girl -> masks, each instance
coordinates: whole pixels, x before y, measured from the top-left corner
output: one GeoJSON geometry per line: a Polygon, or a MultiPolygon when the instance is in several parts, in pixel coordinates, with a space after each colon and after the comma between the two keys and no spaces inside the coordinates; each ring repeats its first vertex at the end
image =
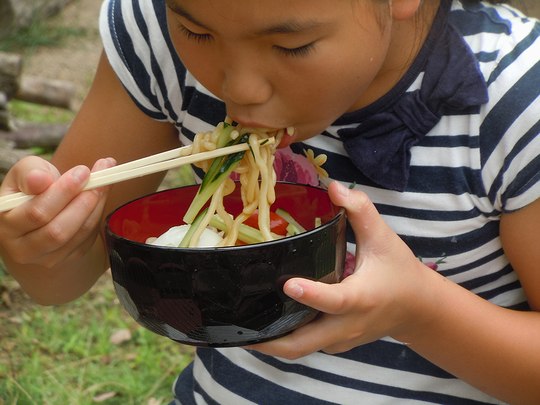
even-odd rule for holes
{"type": "Polygon", "coordinates": [[[156,189],[163,176],[154,175],[99,190],[80,192],[91,171],[191,142],[195,133],[209,129],[227,115],[243,125],[295,129],[294,135],[281,143],[280,180],[305,181],[300,168],[312,155],[324,152],[329,158],[325,168],[333,180],[328,189],[335,203],[346,208],[351,227],[350,251],[357,254],[344,281],[331,286],[293,278],[283,287],[286,294],[321,311],[323,316],[283,338],[246,348],[202,349],[174,384],[175,403],[439,403],[540,403],[540,233],[540,137],[540,44],[538,23],[508,6],[468,0],[233,0],[105,0],[100,22],[105,50],[92,88],[76,120],[50,163],[32,157],[15,164],[0,189],[2,195],[21,190],[37,196],[34,200],[0,216],[0,250],[10,272],[37,302],[54,305],[82,295],[108,267],[100,233],[104,216],[119,204],[156,189]]]}

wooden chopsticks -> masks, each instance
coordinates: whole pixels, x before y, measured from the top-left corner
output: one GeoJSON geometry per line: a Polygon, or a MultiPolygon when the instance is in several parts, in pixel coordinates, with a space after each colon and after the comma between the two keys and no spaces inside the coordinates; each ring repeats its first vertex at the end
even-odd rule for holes
{"type": "MultiPolygon", "coordinates": [[[[190,154],[192,149],[191,145],[156,154],[99,171],[91,173],[89,180],[83,190],[88,190],[159,172],[185,165],[243,151],[247,151],[250,147],[248,143],[241,143],[239,144],[194,154],[190,154]]],[[[31,200],[34,196],[19,192],[0,197],[0,212],[8,211],[18,206],[27,201],[31,200]]],[[[269,138],[259,141],[265,145],[270,145],[275,143],[275,138],[269,138]]]]}

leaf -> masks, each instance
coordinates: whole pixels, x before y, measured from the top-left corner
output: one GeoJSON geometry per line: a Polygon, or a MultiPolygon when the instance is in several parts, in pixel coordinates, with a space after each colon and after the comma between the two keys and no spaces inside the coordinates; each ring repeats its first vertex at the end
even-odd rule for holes
{"type": "Polygon", "coordinates": [[[106,392],[93,397],[93,402],[99,403],[104,402],[115,397],[117,394],[117,393],[112,391],[110,392],[106,392]]]}

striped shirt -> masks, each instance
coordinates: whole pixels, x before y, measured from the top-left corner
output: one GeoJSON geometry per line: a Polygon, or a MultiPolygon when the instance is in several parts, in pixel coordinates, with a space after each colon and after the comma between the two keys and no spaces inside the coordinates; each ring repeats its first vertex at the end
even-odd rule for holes
{"type": "MultiPolygon", "coordinates": [[[[526,310],[528,306],[518,279],[503,251],[499,235],[499,220],[502,213],[516,211],[540,197],[540,57],[539,23],[508,6],[455,1],[441,3],[450,10],[442,16],[475,61],[489,99],[475,108],[460,112],[445,113],[421,140],[411,148],[410,178],[403,192],[386,189],[370,181],[353,163],[344,146],[341,131],[359,125],[371,112],[399,102],[405,95],[420,89],[430,74],[422,63],[415,63],[394,90],[373,105],[342,117],[322,133],[291,148],[299,157],[306,148],[327,155],[328,160],[324,167],[332,178],[347,184],[354,183],[369,195],[386,221],[420,259],[437,264],[437,271],[459,285],[500,306],[526,310]]],[[[385,338],[337,355],[317,353],[292,361],[275,358],[240,348],[198,349],[193,363],[182,372],[174,387],[177,403],[262,404],[266,403],[287,404],[355,404],[404,403],[469,404],[500,403],[424,359],[404,345],[390,338],[385,338]]],[[[170,122],[177,127],[181,142],[190,143],[195,133],[209,130],[225,117],[224,104],[205,89],[183,66],[168,36],[164,0],[104,0],[100,26],[106,54],[114,70],[138,107],[153,119],[170,122]]],[[[443,74],[460,75],[451,69],[443,74]]],[[[438,35],[436,23],[431,38],[438,35]]],[[[349,242],[349,250],[354,253],[354,244],[349,242]]]]}

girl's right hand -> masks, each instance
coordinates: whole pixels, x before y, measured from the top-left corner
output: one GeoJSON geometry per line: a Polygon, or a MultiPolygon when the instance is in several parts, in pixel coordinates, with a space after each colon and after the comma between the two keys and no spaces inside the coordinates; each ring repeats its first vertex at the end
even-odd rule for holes
{"type": "MultiPolygon", "coordinates": [[[[89,178],[90,170],[87,166],[76,166],[62,175],[52,164],[43,159],[32,156],[23,159],[13,166],[0,187],[0,195],[5,195],[21,191],[27,194],[36,195],[33,199],[9,211],[0,214],[0,253],[8,268],[15,270],[19,267],[34,266],[52,268],[76,255],[83,255],[94,243],[99,233],[100,224],[106,199],[106,189],[82,191],[89,178]]],[[[114,158],[99,159],[93,166],[92,171],[102,170],[115,164],[114,158]]]]}

